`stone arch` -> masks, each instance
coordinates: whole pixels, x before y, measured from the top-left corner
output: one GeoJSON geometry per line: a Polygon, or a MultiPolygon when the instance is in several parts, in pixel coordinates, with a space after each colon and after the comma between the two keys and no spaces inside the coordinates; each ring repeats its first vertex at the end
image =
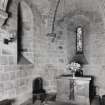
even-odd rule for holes
{"type": "Polygon", "coordinates": [[[18,32],[19,30],[18,37],[18,51],[19,59],[18,59],[20,63],[26,63],[24,64],[28,63],[32,63],[34,62],[33,51],[33,41],[34,43],[33,39],[34,35],[33,37],[34,31],[34,17],[31,9],[28,4],[24,1],[21,1],[19,5],[19,10],[18,14],[19,12],[18,17],[19,15],[18,22],[18,32]]]}

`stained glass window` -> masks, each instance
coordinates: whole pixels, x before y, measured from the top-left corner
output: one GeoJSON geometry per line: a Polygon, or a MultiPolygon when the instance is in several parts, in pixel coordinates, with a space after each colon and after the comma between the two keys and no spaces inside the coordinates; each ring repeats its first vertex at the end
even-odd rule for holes
{"type": "Polygon", "coordinates": [[[80,27],[77,27],[76,34],[76,53],[82,53],[83,51],[83,31],[82,27],[78,26],[80,27]]]}

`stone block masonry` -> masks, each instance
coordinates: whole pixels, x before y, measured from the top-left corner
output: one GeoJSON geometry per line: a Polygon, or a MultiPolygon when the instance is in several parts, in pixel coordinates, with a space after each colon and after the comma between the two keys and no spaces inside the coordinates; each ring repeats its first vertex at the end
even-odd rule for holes
{"type": "MultiPolygon", "coordinates": [[[[92,75],[96,78],[95,82],[97,86],[99,86],[100,91],[99,93],[100,95],[105,94],[104,89],[105,91],[105,84],[103,84],[103,83],[105,79],[104,75],[105,73],[104,69],[105,67],[105,56],[104,52],[105,46],[104,42],[105,37],[104,26],[105,21],[103,18],[105,13],[104,9],[105,0],[79,0],[77,3],[77,0],[61,0],[60,8],[63,8],[58,10],[58,13],[55,24],[55,32],[57,36],[52,44],[51,39],[52,38],[47,36],[47,33],[51,31],[51,26],[53,14],[54,10],[55,10],[56,0],[22,0],[26,2],[29,7],[32,11],[34,24],[33,29],[33,36],[34,44],[30,43],[31,40],[27,38],[25,42],[24,43],[27,47],[29,42],[31,47],[33,46],[33,58],[34,63],[33,64],[21,65],[17,64],[17,60],[16,55],[18,54],[14,50],[15,48],[17,52],[17,50],[16,46],[12,48],[8,51],[14,51],[14,53],[10,54],[9,54],[4,50],[0,50],[0,100],[6,99],[8,98],[15,99],[15,101],[14,105],[19,105],[32,96],[32,81],[37,77],[42,77],[44,81],[44,86],[46,89],[46,91],[51,91],[56,90],[56,76],[60,75],[61,74],[70,72],[65,69],[66,65],[73,56],[75,53],[75,27],[80,23],[81,25],[87,23],[85,27],[86,29],[84,35],[84,52],[86,59],[87,57],[88,65],[84,66],[83,69],[84,74],[88,75],[92,75]]],[[[17,9],[18,5],[21,0],[12,0],[12,1],[9,6],[8,11],[12,14],[9,18],[6,24],[10,31],[11,30],[15,30],[17,33],[17,9]]],[[[25,27],[25,30],[29,32],[27,27],[25,27]]],[[[28,51],[32,50],[30,47],[28,51]]],[[[27,33],[28,36],[31,33],[27,33]]],[[[25,37],[25,32],[24,35],[25,37]]]]}
{"type": "Polygon", "coordinates": [[[2,66],[0,73],[0,96],[3,96],[1,97],[0,98],[0,100],[8,98],[13,98],[17,96],[18,94],[22,94],[22,93],[27,91],[28,90],[29,92],[29,88],[31,91],[32,79],[33,66],[27,65],[25,67],[21,65],[13,65],[9,66],[2,66]]]}

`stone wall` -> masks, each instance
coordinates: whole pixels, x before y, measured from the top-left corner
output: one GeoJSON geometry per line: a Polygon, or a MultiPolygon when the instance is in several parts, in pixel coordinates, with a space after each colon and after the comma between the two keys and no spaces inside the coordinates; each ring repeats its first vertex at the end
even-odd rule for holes
{"type": "MultiPolygon", "coordinates": [[[[48,72],[50,72],[50,68],[53,67],[57,75],[59,75],[63,73],[67,73],[70,71],[66,71],[65,68],[66,65],[73,56],[75,53],[75,34],[76,36],[75,30],[78,25],[80,25],[84,27],[84,54],[87,60],[88,64],[86,65],[84,65],[83,70],[85,75],[90,75],[95,77],[95,83],[97,90],[97,94],[101,95],[104,94],[105,94],[104,89],[105,87],[103,83],[104,79],[104,61],[105,63],[104,56],[104,40],[105,36],[104,29],[105,26],[104,25],[105,20],[104,19],[104,0],[102,1],[96,1],[98,0],[90,1],[92,0],[84,1],[85,0],[80,1],[76,2],[78,1],[73,0],[70,2],[67,0],[62,0],[59,6],[57,14],[55,29],[56,35],[57,33],[57,37],[54,42],[55,43],[51,43],[51,39],[50,37],[46,37],[46,33],[50,32],[51,30],[51,23],[53,14],[52,14],[54,10],[55,2],[48,2],[52,4],[53,5],[50,5],[50,9],[47,8],[48,6],[44,9],[47,10],[49,10],[49,15],[48,13],[43,15],[44,11],[42,12],[41,17],[42,23],[41,32],[40,36],[37,37],[35,42],[37,43],[38,51],[36,47],[36,51],[37,50],[39,55],[36,57],[38,57],[37,62],[38,62],[37,69],[43,72],[41,72],[41,75],[43,75],[45,69],[46,71],[46,67],[50,64],[51,67],[49,68],[48,72]],[[40,39],[40,44],[36,42],[39,42],[40,39]],[[40,52],[43,51],[43,54],[40,52]],[[43,16],[45,17],[47,18],[43,18],[43,16]],[[45,23],[42,22],[45,21],[45,23]],[[44,26],[45,28],[45,29],[43,28],[44,26]]],[[[40,2],[38,5],[39,11],[44,5],[48,5],[46,3],[42,5],[40,2]]],[[[45,74],[44,77],[46,76],[45,74]]]]}
{"type": "MultiPolygon", "coordinates": [[[[75,0],[61,0],[61,2],[58,9],[56,21],[55,26],[55,31],[57,35],[56,39],[52,43],[51,41],[51,37],[47,36],[47,33],[51,32],[51,26],[54,12],[57,0],[24,0],[30,8],[34,17],[34,27],[33,25],[34,33],[33,31],[34,38],[33,36],[34,43],[33,47],[34,57],[34,64],[26,65],[12,64],[2,64],[0,67],[0,100],[7,98],[10,98],[15,99],[15,105],[18,105],[26,100],[32,96],[31,92],[32,92],[32,80],[39,76],[43,78],[44,82],[44,87],[47,91],[48,92],[52,91],[55,92],[56,90],[56,79],[55,79],[58,75],[66,73],[66,74],[70,72],[65,69],[66,65],[73,56],[75,52],[75,30],[76,26],[80,25],[84,26],[84,54],[88,62],[88,64],[83,66],[83,71],[85,75],[91,75],[95,77],[95,85],[96,85],[98,89],[97,93],[99,93],[99,95],[105,94],[105,85],[103,84],[105,79],[104,74],[105,74],[104,70],[105,66],[104,61],[105,63],[104,48],[105,48],[104,43],[105,36],[104,29],[104,24],[105,20],[104,19],[105,15],[104,10],[104,0],[79,0],[78,2],[75,0]]],[[[17,12],[18,4],[21,0],[11,0],[8,7],[8,13],[10,13],[9,18],[6,24],[9,28],[11,30],[17,30],[17,12]]],[[[27,41],[23,43],[27,45],[27,41]]],[[[5,60],[5,58],[2,59],[5,60]]]]}
{"type": "Polygon", "coordinates": [[[17,102],[17,100],[21,99],[20,101],[22,101],[21,97],[22,99],[22,95],[28,94],[30,95],[26,97],[26,98],[30,96],[31,98],[32,83],[32,78],[31,78],[32,76],[33,66],[31,65],[26,66],[25,64],[25,66],[21,65],[5,66],[1,65],[3,66],[0,66],[0,100],[7,99],[11,99],[17,102]],[[19,98],[16,98],[17,97],[19,98]]]}
{"type": "MultiPolygon", "coordinates": [[[[0,100],[6,99],[10,99],[13,100],[14,104],[13,102],[14,105],[18,105],[28,99],[32,97],[32,86],[33,76],[32,78],[34,68],[34,64],[22,65],[24,64],[18,64],[17,59],[18,56],[17,39],[14,41],[7,44],[6,45],[3,41],[5,37],[6,38],[8,39],[10,37],[8,37],[11,32],[15,32],[15,35],[18,35],[17,31],[18,29],[17,30],[18,10],[19,0],[12,0],[14,1],[9,0],[8,8],[7,12],[9,17],[8,18],[5,22],[5,23],[1,28],[0,30],[1,36],[0,36],[2,40],[0,40],[1,45],[0,50],[0,59],[1,57],[0,64],[0,100]]],[[[27,44],[27,42],[24,43],[27,44]]]]}
{"type": "Polygon", "coordinates": [[[42,14],[40,15],[41,21],[41,31],[39,36],[35,37],[36,48],[35,51],[35,58],[37,58],[35,61],[37,62],[36,66],[36,70],[38,70],[39,74],[43,76],[44,77],[46,77],[45,72],[47,67],[47,72],[51,72],[51,67],[56,73],[56,75],[59,75],[63,73],[67,73],[70,71],[66,71],[65,68],[66,65],[73,56],[75,53],[75,34],[76,36],[75,30],[78,25],[80,25],[84,27],[84,54],[87,60],[88,64],[84,65],[83,69],[84,75],[90,75],[95,77],[95,83],[97,90],[97,94],[101,95],[105,93],[104,91],[105,87],[103,83],[104,79],[104,61],[105,63],[104,56],[104,41],[105,37],[104,28],[104,21],[105,23],[104,16],[105,18],[104,11],[104,0],[103,1],[93,0],[95,1],[87,0],[89,1],[84,0],[80,1],[72,0],[71,1],[67,0],[61,0],[61,2],[58,9],[56,21],[55,26],[55,31],[57,35],[57,37],[54,42],[54,43],[51,42],[51,38],[50,37],[46,37],[46,34],[51,31],[51,25],[53,14],[54,8],[56,4],[56,2],[55,1],[51,2],[53,1],[48,2],[47,0],[43,0],[44,2],[45,3],[36,2],[36,6],[40,12],[42,14]],[[47,11],[49,12],[44,12],[44,10],[47,11]],[[48,3],[50,4],[48,6],[47,2],[48,3]],[[43,10],[41,9],[44,8],[43,10]]]}

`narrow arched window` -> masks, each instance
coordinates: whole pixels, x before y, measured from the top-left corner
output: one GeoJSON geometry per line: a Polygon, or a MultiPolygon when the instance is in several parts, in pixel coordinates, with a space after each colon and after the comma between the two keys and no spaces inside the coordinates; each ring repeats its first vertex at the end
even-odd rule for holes
{"type": "Polygon", "coordinates": [[[77,26],[76,33],[76,53],[83,53],[83,29],[80,25],[78,28],[77,26]]]}

